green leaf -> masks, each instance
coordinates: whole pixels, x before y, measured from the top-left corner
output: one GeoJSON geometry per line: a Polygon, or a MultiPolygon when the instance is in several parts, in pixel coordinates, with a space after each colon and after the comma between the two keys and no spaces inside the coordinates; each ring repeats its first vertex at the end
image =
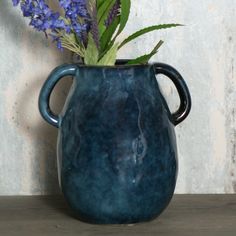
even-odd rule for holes
{"type": "Polygon", "coordinates": [[[119,49],[124,46],[124,45],[137,38],[138,37],[150,32],[157,30],[165,29],[179,26],[183,26],[180,24],[163,24],[161,25],[156,25],[148,27],[138,31],[131,35],[120,44],[119,49]]]}
{"type": "Polygon", "coordinates": [[[115,65],[116,59],[118,48],[118,44],[115,44],[100,60],[98,63],[98,65],[111,65],[109,66],[115,65]]]}
{"type": "Polygon", "coordinates": [[[118,30],[117,33],[113,39],[110,43],[109,46],[111,47],[115,43],[116,39],[124,29],[127,23],[129,18],[131,5],[131,1],[129,0],[120,0],[121,2],[121,8],[120,21],[120,25],[118,30]]]}
{"type": "Polygon", "coordinates": [[[90,27],[90,31],[96,44],[97,48],[101,47],[100,46],[100,37],[98,25],[97,18],[97,12],[96,1],[98,0],[87,0],[86,3],[86,8],[90,17],[91,24],[90,27]]]}
{"type": "Polygon", "coordinates": [[[121,2],[121,10],[119,23],[117,22],[114,23],[114,25],[109,26],[108,30],[110,32],[102,31],[104,35],[106,33],[104,36],[102,45],[102,51],[101,49],[102,55],[103,55],[113,46],[117,38],[124,29],[127,23],[129,18],[131,5],[131,1],[129,0],[120,0],[121,2]],[[112,40],[112,37],[116,30],[118,31],[112,40]],[[113,28],[110,31],[109,29],[111,27],[113,28]],[[120,25],[118,30],[117,30],[118,26],[119,25],[120,25]],[[112,36],[111,34],[112,32],[112,36]]]}
{"type": "MultiPolygon", "coordinates": [[[[126,25],[129,18],[131,5],[131,1],[129,0],[121,0],[121,6],[120,23],[119,21],[120,25],[119,28],[116,34],[112,40],[111,39],[107,41],[106,45],[103,49],[104,53],[106,53],[114,44],[116,40],[119,35],[124,29],[126,25]]],[[[118,26],[117,24],[116,29],[118,26]]]]}
{"type": "Polygon", "coordinates": [[[117,36],[123,31],[127,23],[129,18],[131,5],[131,1],[129,0],[120,0],[121,4],[121,14],[120,25],[119,29],[117,33],[117,36]]]}
{"type": "Polygon", "coordinates": [[[102,35],[106,29],[106,27],[104,23],[108,16],[110,11],[114,4],[115,4],[116,0],[105,0],[101,5],[98,10],[98,22],[100,35],[102,35]]]}
{"type": "Polygon", "coordinates": [[[148,62],[151,58],[153,56],[157,53],[159,48],[161,47],[164,42],[165,41],[160,40],[156,46],[154,48],[149,54],[146,54],[142,56],[128,62],[127,64],[129,65],[140,64],[144,64],[148,63],[148,62]]]}
{"type": "Polygon", "coordinates": [[[97,0],[97,9],[99,9],[104,2],[104,0],[97,0]]]}
{"type": "Polygon", "coordinates": [[[103,34],[101,38],[101,52],[105,52],[104,51],[108,46],[120,22],[120,16],[119,16],[117,17],[116,17],[114,21],[112,23],[106,30],[103,34]]]}
{"type": "Polygon", "coordinates": [[[94,41],[93,37],[90,32],[88,36],[88,43],[87,48],[85,52],[84,59],[84,63],[87,65],[96,65],[98,61],[99,53],[95,42],[94,41]]]}
{"type": "Polygon", "coordinates": [[[102,16],[106,13],[108,9],[112,2],[114,2],[114,0],[105,0],[103,1],[99,2],[101,3],[96,3],[100,5],[97,7],[98,11],[98,20],[101,21],[102,16]]]}

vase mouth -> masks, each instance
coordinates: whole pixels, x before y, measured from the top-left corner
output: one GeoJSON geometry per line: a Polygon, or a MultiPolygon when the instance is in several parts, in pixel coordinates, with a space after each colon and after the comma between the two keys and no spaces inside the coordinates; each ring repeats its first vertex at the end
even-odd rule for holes
{"type": "Polygon", "coordinates": [[[118,61],[117,59],[115,65],[86,65],[82,63],[77,63],[75,64],[79,66],[77,67],[88,68],[100,68],[115,69],[119,69],[126,68],[126,69],[130,68],[134,68],[134,67],[136,68],[149,67],[153,65],[148,63],[142,64],[131,64],[133,65],[126,64],[131,60],[127,59],[119,59],[118,61]]]}

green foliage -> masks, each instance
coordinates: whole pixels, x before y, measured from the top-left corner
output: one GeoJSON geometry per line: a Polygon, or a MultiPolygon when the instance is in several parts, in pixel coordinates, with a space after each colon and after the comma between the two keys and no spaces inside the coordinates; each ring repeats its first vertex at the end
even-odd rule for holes
{"type": "Polygon", "coordinates": [[[121,16],[119,29],[117,33],[117,36],[123,31],[127,23],[129,18],[131,5],[131,1],[129,0],[120,0],[121,4],[121,16]]]}
{"type": "Polygon", "coordinates": [[[97,9],[99,9],[104,2],[104,0],[97,0],[97,9]]]}
{"type": "Polygon", "coordinates": [[[88,41],[87,49],[86,49],[84,57],[84,63],[87,65],[96,65],[98,63],[98,59],[99,53],[97,47],[91,34],[89,34],[88,41]]]}
{"type": "Polygon", "coordinates": [[[109,13],[114,5],[116,1],[117,0],[103,0],[105,1],[101,1],[100,6],[98,9],[98,23],[99,31],[100,35],[102,35],[106,29],[106,27],[104,23],[105,21],[108,17],[109,13]]]}
{"type": "MultiPolygon", "coordinates": [[[[129,19],[131,7],[131,0],[97,0],[75,1],[61,1],[59,5],[60,9],[56,11],[50,8],[49,3],[51,1],[37,0],[32,1],[18,0],[12,0],[15,7],[20,5],[24,16],[30,18],[30,25],[34,27],[37,30],[45,33],[45,35],[51,37],[61,51],[64,48],[69,50],[74,53],[79,55],[83,62],[87,65],[114,65],[116,60],[118,50],[125,46],[132,41],[148,33],[174,27],[181,26],[180,24],[162,24],[150,26],[133,33],[128,37],[122,41],[118,43],[120,37],[126,26],[129,19]]],[[[147,54],[138,57],[128,62],[129,65],[136,64],[146,64],[158,51],[163,42],[161,39],[153,50],[147,54]]]]}
{"type": "Polygon", "coordinates": [[[144,64],[148,63],[148,62],[151,58],[153,56],[157,53],[159,48],[161,47],[164,42],[165,41],[160,40],[154,48],[149,54],[146,54],[133,60],[131,60],[126,64],[131,65],[140,64],[144,64]]]}
{"type": "Polygon", "coordinates": [[[118,44],[114,44],[114,46],[109,49],[111,50],[108,50],[106,54],[99,60],[98,65],[104,65],[113,66],[115,64],[117,55],[118,48],[118,44]]]}
{"type": "Polygon", "coordinates": [[[116,31],[118,26],[120,23],[120,16],[117,16],[112,23],[106,30],[103,34],[101,38],[101,46],[100,44],[101,48],[101,51],[105,51],[108,46],[108,45],[112,45],[110,43],[113,36],[116,31]]]}
{"type": "MultiPolygon", "coordinates": [[[[110,65],[114,65],[116,60],[117,52],[118,50],[130,42],[145,34],[155,31],[174,27],[181,26],[180,24],[163,24],[150,26],[136,32],[132,34],[127,38],[120,43],[117,43],[117,38],[124,30],[129,18],[131,6],[131,0],[120,0],[119,14],[114,17],[111,13],[114,7],[118,0],[97,0],[97,12],[98,26],[100,37],[100,46],[99,51],[95,48],[96,44],[91,45],[91,39],[88,44],[89,50],[87,49],[85,54],[87,58],[84,60],[85,64],[110,65]],[[110,17],[113,16],[114,18],[110,24],[111,25],[106,26],[105,21],[110,17]],[[94,55],[92,51],[92,50],[94,50],[94,55]]],[[[129,65],[138,64],[146,64],[158,51],[158,50],[164,42],[161,39],[150,53],[149,53],[139,57],[128,62],[129,65]]]]}
{"type": "Polygon", "coordinates": [[[119,48],[123,47],[124,45],[137,38],[147,33],[158,30],[170,28],[174,27],[181,26],[180,24],[164,24],[160,25],[156,25],[148,27],[138,31],[131,35],[120,44],[119,48]]]}

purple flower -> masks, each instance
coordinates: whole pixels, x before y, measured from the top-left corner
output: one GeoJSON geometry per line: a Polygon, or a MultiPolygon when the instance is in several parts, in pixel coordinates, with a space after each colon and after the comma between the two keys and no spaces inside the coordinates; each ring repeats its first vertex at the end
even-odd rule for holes
{"type": "Polygon", "coordinates": [[[71,24],[71,30],[75,32],[77,36],[83,43],[85,46],[87,43],[87,33],[90,29],[90,25],[89,21],[90,17],[87,10],[87,5],[86,7],[87,0],[59,0],[60,7],[61,6],[64,10],[66,19],[70,20],[71,24]]]}
{"type": "Polygon", "coordinates": [[[78,17],[86,18],[90,18],[89,17],[86,6],[86,1],[88,0],[59,0],[60,5],[65,11],[65,16],[70,19],[78,19],[78,17]]]}
{"type": "Polygon", "coordinates": [[[87,0],[87,10],[89,14],[90,18],[89,21],[90,29],[89,29],[92,35],[94,41],[98,49],[100,49],[100,40],[99,29],[97,15],[97,11],[96,0],[87,0]]]}
{"type": "Polygon", "coordinates": [[[13,5],[16,6],[19,4],[20,0],[11,0],[13,1],[13,5]]]}
{"type": "MultiPolygon", "coordinates": [[[[48,30],[52,32],[57,33],[60,31],[65,30],[68,34],[71,30],[69,26],[65,23],[63,19],[61,19],[59,12],[55,12],[50,9],[45,0],[26,0],[22,1],[18,0],[13,0],[13,5],[16,6],[20,3],[21,9],[25,17],[29,17],[30,18],[30,22],[29,24],[36,29],[36,30],[45,32],[46,35],[48,30]]],[[[58,47],[60,50],[60,44],[58,44],[59,41],[54,39],[54,41],[57,41],[58,47]]]]}
{"type": "Polygon", "coordinates": [[[108,16],[105,22],[106,27],[108,27],[112,24],[115,19],[120,13],[120,0],[117,0],[114,5],[110,11],[108,16]]]}
{"type": "MultiPolygon", "coordinates": [[[[57,42],[58,49],[61,49],[61,44],[60,37],[65,33],[67,34],[74,33],[81,42],[86,46],[87,44],[88,32],[90,29],[93,22],[87,10],[87,0],[58,0],[59,4],[64,11],[64,18],[61,17],[60,13],[52,10],[48,5],[46,0],[12,0],[14,6],[20,5],[22,12],[24,16],[30,18],[30,22],[29,24],[37,30],[45,32],[46,36],[49,31],[51,38],[53,34],[53,41],[57,42]]],[[[96,3],[94,7],[96,8],[96,3]]]]}
{"type": "Polygon", "coordinates": [[[61,51],[63,51],[62,42],[61,41],[61,37],[57,35],[51,34],[50,35],[52,39],[52,42],[56,42],[57,48],[61,51]]]}
{"type": "Polygon", "coordinates": [[[60,29],[64,29],[67,27],[66,26],[65,22],[61,19],[60,18],[60,14],[57,12],[53,12],[45,2],[44,0],[24,0],[21,4],[21,9],[25,17],[29,17],[31,18],[30,25],[34,27],[35,29],[39,31],[43,31],[60,29]]]}

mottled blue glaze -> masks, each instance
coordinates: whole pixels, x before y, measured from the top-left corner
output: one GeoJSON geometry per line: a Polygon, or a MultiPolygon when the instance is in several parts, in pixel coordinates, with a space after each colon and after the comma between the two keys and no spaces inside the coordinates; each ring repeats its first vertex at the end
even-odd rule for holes
{"type": "Polygon", "coordinates": [[[58,151],[61,187],[65,198],[73,210],[76,217],[84,221],[101,224],[123,224],[147,221],[157,217],[166,208],[172,197],[175,189],[178,166],[177,161],[177,151],[174,125],[183,120],[188,114],[191,106],[191,102],[187,87],[182,78],[173,68],[163,64],[154,65],[105,67],[89,67],[77,65],[65,65],[54,70],[45,84],[40,94],[39,107],[44,118],[53,125],[59,128],[58,151]],[[48,107],[50,94],[57,81],[65,75],[74,75],[74,81],[63,112],[58,116],[52,113],[48,107]],[[155,73],[165,73],[164,67],[169,70],[168,75],[176,85],[181,97],[181,105],[179,111],[172,115],[159,89],[155,73]],[[173,79],[170,73],[172,69],[174,73],[173,79]]]}

